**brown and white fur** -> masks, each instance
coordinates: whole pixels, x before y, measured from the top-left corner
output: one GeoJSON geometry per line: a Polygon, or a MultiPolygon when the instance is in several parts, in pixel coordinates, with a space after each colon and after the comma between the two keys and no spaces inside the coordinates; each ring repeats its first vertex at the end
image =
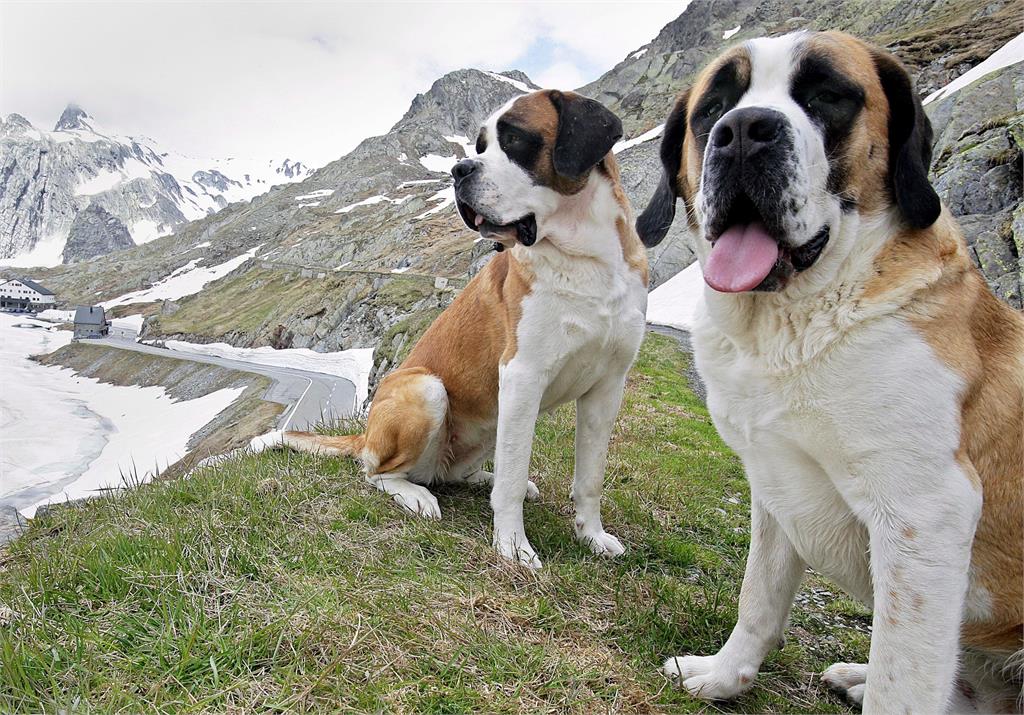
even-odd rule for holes
{"type": "Polygon", "coordinates": [[[670,657],[663,670],[692,694],[706,699],[731,699],[751,686],[764,657],[781,642],[795,593],[807,565],[826,575],[874,611],[869,665],[835,664],[823,677],[871,713],[935,713],[947,710],[1013,711],[1021,708],[1024,507],[1024,318],[995,298],[971,263],[961,231],[928,182],[931,130],[905,70],[889,54],[840,33],[801,33],[744,42],[713,62],[678,101],[665,130],[661,155],[667,175],[637,227],[646,244],[657,243],[671,224],[677,196],[683,199],[702,267],[737,205],[720,197],[746,191],[739,220],[764,220],[781,246],[780,258],[763,285],[745,292],[721,293],[705,287],[705,305],[692,333],[697,366],[707,386],[708,406],[720,434],[741,457],[751,486],[751,541],[735,629],[717,655],[670,657]],[[782,132],[759,152],[748,143],[739,167],[721,162],[715,154],[732,136],[717,133],[726,125],[746,142],[762,141],[771,134],[751,128],[766,109],[782,113],[782,132]]]}
{"type": "MultiPolygon", "coordinates": [[[[599,103],[572,93],[541,91],[513,99],[487,120],[477,141],[477,155],[454,166],[458,209],[469,227],[504,246],[428,329],[402,364],[381,381],[370,410],[365,433],[341,438],[286,431],[282,443],[298,450],[359,457],[369,481],[410,511],[438,519],[441,510],[427,486],[440,482],[491,483],[494,515],[493,545],[504,556],[537,569],[542,565],[524,533],[523,498],[537,490],[527,478],[537,415],[571,400],[577,404],[576,454],[572,496],[576,509],[575,532],[595,553],[613,556],[624,552],[620,541],[605,531],[599,510],[608,443],[628,373],[645,331],[647,262],[610,148],[622,134],[620,121],[599,103]],[[493,457],[494,475],[481,469],[493,457]]],[[[281,434],[273,434],[260,443],[281,442],[281,434]]]]}

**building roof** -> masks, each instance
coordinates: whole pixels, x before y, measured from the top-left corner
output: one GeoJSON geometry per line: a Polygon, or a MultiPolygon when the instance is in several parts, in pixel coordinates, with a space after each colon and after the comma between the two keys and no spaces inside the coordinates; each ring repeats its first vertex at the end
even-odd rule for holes
{"type": "Polygon", "coordinates": [[[104,308],[96,306],[77,306],[75,314],[74,323],[77,325],[103,325],[106,321],[104,308]]]}
{"type": "Polygon", "coordinates": [[[17,279],[27,287],[30,288],[43,295],[54,295],[56,294],[28,278],[21,278],[17,279]]]}

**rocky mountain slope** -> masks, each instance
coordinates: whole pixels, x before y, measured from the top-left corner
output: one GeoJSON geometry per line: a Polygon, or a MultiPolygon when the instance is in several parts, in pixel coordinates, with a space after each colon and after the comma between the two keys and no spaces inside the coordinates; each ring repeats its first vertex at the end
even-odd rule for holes
{"type": "Polygon", "coordinates": [[[183,224],[270,189],[273,185],[301,180],[310,174],[312,169],[293,161],[203,160],[168,151],[148,137],[120,137],[103,130],[83,109],[69,104],[51,131],[41,131],[17,113],[0,119],[0,261],[22,265],[50,265],[78,260],[124,248],[123,242],[102,243],[94,231],[78,237],[75,216],[91,206],[103,209],[125,226],[133,245],[145,243],[183,224]],[[86,243],[91,247],[88,255],[64,249],[69,237],[72,244],[86,243]]]}
{"type": "Polygon", "coordinates": [[[92,203],[76,214],[69,230],[62,254],[62,263],[71,263],[104,255],[113,251],[130,248],[135,245],[129,232],[122,221],[98,204],[92,203]]]}
{"type": "MultiPolygon", "coordinates": [[[[463,70],[447,74],[414,99],[407,113],[387,134],[365,140],[348,155],[320,169],[301,183],[285,186],[182,227],[174,235],[91,262],[86,271],[70,265],[35,274],[71,301],[103,300],[149,287],[179,269],[200,270],[256,248],[256,256],[230,276],[168,307],[146,327],[149,333],[206,341],[225,338],[237,345],[275,344],[326,349],[370,346],[410,309],[444,305],[475,262],[489,255],[489,246],[474,247],[471,235],[454,216],[450,166],[469,151],[479,126],[493,108],[534,87],[525,75],[463,70]],[[369,311],[379,293],[391,307],[369,311]],[[196,318],[186,325],[180,318],[188,314],[196,318]],[[287,292],[287,302],[274,300],[287,292]]],[[[152,306],[127,306],[118,311],[156,312],[152,306]]]]}
{"type": "MultiPolygon", "coordinates": [[[[173,235],[78,266],[56,268],[36,274],[70,301],[105,300],[152,286],[171,274],[185,275],[229,264],[232,272],[189,295],[162,303],[147,299],[116,307],[117,314],[146,314],[144,333],[151,338],[174,337],[203,342],[222,340],[240,346],[310,347],[319,351],[376,346],[378,374],[399,360],[420,330],[451,300],[455,291],[491,254],[487,245],[477,244],[454,212],[449,167],[469,152],[481,120],[508,99],[533,87],[526,75],[463,70],[446,75],[413,101],[406,115],[385,135],[365,140],[352,152],[303,179],[178,228],[173,235]]],[[[696,0],[651,42],[584,89],[622,113],[630,137],[616,148],[628,194],[638,208],[649,199],[660,172],[657,156],[659,128],[676,92],[685,88],[696,70],[727,45],[759,34],[806,27],[849,29],[889,47],[920,74],[922,96],[978,64],[1015,33],[1022,2],[935,0],[871,3],[806,0],[753,4],[715,0],[696,0]]],[[[944,199],[962,220],[983,273],[1003,300],[1021,307],[1021,243],[1024,236],[1021,174],[1024,110],[1020,100],[1024,65],[1017,63],[927,106],[936,128],[934,180],[944,199]]],[[[652,283],[661,283],[693,260],[681,221],[652,255],[652,283]]]]}

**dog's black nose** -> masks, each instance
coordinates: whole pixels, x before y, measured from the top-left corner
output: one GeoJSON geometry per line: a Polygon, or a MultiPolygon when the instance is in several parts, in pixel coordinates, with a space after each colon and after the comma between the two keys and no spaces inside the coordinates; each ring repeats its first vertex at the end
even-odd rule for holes
{"type": "Polygon", "coordinates": [[[747,107],[730,111],[717,123],[712,132],[711,143],[715,150],[721,154],[738,158],[746,158],[776,143],[784,134],[783,130],[786,119],[782,113],[773,109],[757,107],[747,107]]]}
{"type": "Polygon", "coordinates": [[[453,167],[451,173],[457,183],[463,180],[479,168],[480,162],[469,158],[458,161],[453,167]]]}

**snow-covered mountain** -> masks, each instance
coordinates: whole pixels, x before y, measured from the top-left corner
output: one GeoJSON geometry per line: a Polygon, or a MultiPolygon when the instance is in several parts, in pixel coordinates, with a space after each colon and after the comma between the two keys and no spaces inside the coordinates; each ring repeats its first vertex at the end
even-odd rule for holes
{"type": "Polygon", "coordinates": [[[53,265],[91,258],[122,247],[125,230],[137,246],[172,232],[177,226],[215,212],[233,202],[248,200],[276,185],[302,180],[312,173],[312,168],[293,160],[207,159],[170,151],[148,137],[119,136],[106,131],[82,108],[69,104],[51,131],[39,130],[18,113],[0,119],[0,263],[8,265],[53,265]],[[77,215],[89,208],[101,209],[115,219],[98,223],[75,221],[77,215]],[[79,225],[90,225],[90,234],[86,238],[73,235],[79,225]]]}

